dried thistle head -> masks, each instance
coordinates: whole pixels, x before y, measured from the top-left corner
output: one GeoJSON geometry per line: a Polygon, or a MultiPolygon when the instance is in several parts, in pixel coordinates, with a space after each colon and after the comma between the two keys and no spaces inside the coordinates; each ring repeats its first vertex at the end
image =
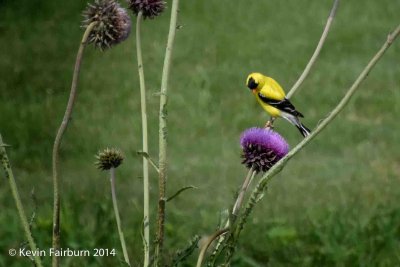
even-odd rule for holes
{"type": "Polygon", "coordinates": [[[99,152],[96,156],[97,161],[95,163],[96,167],[101,170],[108,170],[112,168],[116,168],[122,163],[124,158],[121,151],[117,149],[113,148],[107,148],[104,150],[99,152]]]}
{"type": "Polygon", "coordinates": [[[148,18],[152,19],[158,16],[162,13],[166,6],[166,2],[161,0],[127,0],[129,7],[129,9],[131,9],[135,15],[138,15],[141,10],[144,19],[148,18]]]}
{"type": "Polygon", "coordinates": [[[131,28],[131,21],[127,11],[123,8],[114,0],[95,0],[94,4],[89,4],[83,14],[84,16],[83,26],[86,28],[94,21],[96,24],[91,32],[89,36],[89,43],[93,43],[94,45],[102,50],[106,49],[123,41],[128,38],[131,28]]]}
{"type": "Polygon", "coordinates": [[[246,130],[242,134],[240,142],[243,151],[242,156],[243,160],[242,163],[246,165],[249,169],[252,168],[257,172],[266,172],[276,163],[288,153],[289,147],[285,139],[276,132],[270,129],[262,128],[258,128],[254,127],[246,130]]]}

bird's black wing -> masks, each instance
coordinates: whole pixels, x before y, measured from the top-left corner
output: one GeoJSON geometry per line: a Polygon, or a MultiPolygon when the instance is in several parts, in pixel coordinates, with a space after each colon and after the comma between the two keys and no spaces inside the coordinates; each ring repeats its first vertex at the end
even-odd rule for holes
{"type": "Polygon", "coordinates": [[[267,97],[261,93],[258,93],[259,98],[265,103],[278,109],[284,112],[288,113],[297,117],[305,117],[299,112],[298,112],[288,99],[284,98],[283,100],[277,100],[271,99],[267,97]]]}

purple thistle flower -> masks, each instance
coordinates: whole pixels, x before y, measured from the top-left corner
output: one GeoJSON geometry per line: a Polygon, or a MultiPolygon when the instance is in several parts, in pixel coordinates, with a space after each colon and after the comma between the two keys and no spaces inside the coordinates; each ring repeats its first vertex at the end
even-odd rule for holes
{"type": "Polygon", "coordinates": [[[240,143],[243,150],[242,157],[243,159],[242,163],[246,165],[249,168],[253,168],[257,172],[266,172],[276,163],[287,154],[289,150],[289,146],[283,137],[276,132],[270,129],[253,127],[244,131],[241,136],[240,143]]]}

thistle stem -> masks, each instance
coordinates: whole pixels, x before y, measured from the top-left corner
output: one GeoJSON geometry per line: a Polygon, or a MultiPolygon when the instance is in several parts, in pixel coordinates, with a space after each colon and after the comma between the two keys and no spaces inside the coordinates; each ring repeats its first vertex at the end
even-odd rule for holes
{"type": "MultiPolygon", "coordinates": [[[[8,181],[10,186],[11,190],[18,212],[26,238],[28,241],[29,246],[32,252],[37,250],[36,244],[33,238],[26,215],[24,209],[23,205],[21,201],[17,186],[11,167],[2,139],[1,134],[0,135],[0,159],[2,164],[8,181]]],[[[41,260],[39,255],[34,254],[33,259],[37,267],[43,267],[41,260]]]]}
{"type": "MultiPolygon", "coordinates": [[[[53,179],[53,195],[54,199],[53,208],[53,235],[52,246],[56,252],[60,249],[60,201],[58,169],[59,161],[59,151],[62,139],[63,136],[67,128],[72,112],[75,100],[77,90],[77,86],[79,78],[80,68],[84,50],[86,46],[88,38],[92,30],[96,24],[96,22],[92,22],[86,29],[83,35],[77,55],[74,69],[72,83],[69,98],[63,119],[61,124],[58,130],[54,143],[52,157],[53,179]]],[[[59,256],[54,255],[52,261],[52,267],[59,267],[59,256]]]]}
{"type": "MultiPolygon", "coordinates": [[[[136,31],[137,64],[138,64],[139,79],[141,100],[142,131],[142,148],[143,152],[148,153],[148,135],[147,118],[146,97],[146,93],[144,73],[141,44],[141,22],[143,18],[142,11],[140,11],[137,16],[136,31]]],[[[148,267],[150,258],[149,253],[150,245],[150,241],[149,202],[149,162],[147,158],[143,156],[143,188],[144,200],[143,209],[144,213],[143,224],[144,237],[143,241],[144,251],[144,267],[148,267]]]]}
{"type": "Polygon", "coordinates": [[[248,173],[243,183],[237,198],[232,210],[232,215],[236,218],[238,214],[242,204],[244,196],[248,188],[256,173],[257,172],[252,169],[254,168],[250,168],[248,173]]]}
{"type": "Polygon", "coordinates": [[[227,232],[228,232],[229,229],[228,228],[224,228],[217,231],[210,237],[208,238],[206,242],[202,247],[200,252],[199,255],[196,267],[201,267],[205,254],[208,248],[212,243],[213,241],[219,237],[227,232]]]}
{"type": "Polygon", "coordinates": [[[177,25],[177,20],[179,0],[173,0],[172,4],[170,24],[167,44],[164,61],[161,84],[159,120],[159,193],[158,208],[157,233],[154,266],[163,266],[163,261],[162,256],[164,237],[165,211],[165,207],[166,199],[165,194],[166,190],[167,168],[167,93],[173,47],[177,25]]]}
{"type": "Polygon", "coordinates": [[[120,240],[125,262],[130,266],[130,263],[127,251],[124,235],[122,230],[121,223],[117,201],[115,183],[115,168],[111,168],[110,171],[110,179],[112,198],[113,206],[115,214],[117,225],[120,240]]]}
{"type": "Polygon", "coordinates": [[[240,219],[239,225],[236,229],[235,234],[235,239],[236,241],[247,219],[265,188],[273,177],[282,170],[289,160],[294,156],[325,128],[344,108],[348,103],[350,99],[359,88],[362,82],[365,80],[369,73],[391,45],[400,34],[400,24],[393,33],[389,34],[386,41],[380,49],[370,61],[337,105],[329,114],[311,133],[311,134],[304,139],[296,146],[283,158],[276,164],[261,178],[253,191],[249,200],[247,203],[246,208],[240,219]]]}
{"type": "MultiPolygon", "coordinates": [[[[253,168],[250,168],[246,176],[242,185],[239,193],[234,205],[232,209],[231,215],[226,222],[225,227],[227,229],[232,226],[233,223],[235,223],[237,217],[243,201],[245,193],[247,190],[256,173],[253,168]]],[[[220,236],[211,257],[215,258],[222,244],[223,241],[224,243],[225,238],[224,236],[220,236]]]]}
{"type": "Polygon", "coordinates": [[[333,21],[339,4],[339,0],[334,0],[334,2],[328,18],[325,27],[318,44],[311,58],[305,68],[303,72],[299,78],[288,93],[286,97],[287,98],[289,99],[296,91],[304,81],[305,79],[308,75],[312,67],[316,61],[324,44],[327,37],[333,21]]]}

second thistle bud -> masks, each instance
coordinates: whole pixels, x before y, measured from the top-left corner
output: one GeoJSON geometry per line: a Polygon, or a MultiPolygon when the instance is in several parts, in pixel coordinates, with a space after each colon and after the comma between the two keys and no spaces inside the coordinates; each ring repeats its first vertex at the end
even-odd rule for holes
{"type": "Polygon", "coordinates": [[[112,168],[116,168],[122,163],[124,158],[121,151],[117,149],[113,148],[106,148],[106,149],[98,153],[96,156],[97,161],[95,163],[98,169],[103,170],[108,170],[112,168]]]}
{"type": "Polygon", "coordinates": [[[94,4],[89,4],[83,14],[85,18],[84,23],[84,27],[88,27],[92,23],[96,23],[89,37],[89,42],[94,44],[97,47],[103,50],[124,41],[129,36],[131,28],[131,21],[127,11],[123,8],[115,0],[95,0],[94,4]]]}
{"type": "Polygon", "coordinates": [[[148,18],[152,19],[158,16],[162,13],[165,8],[166,2],[165,2],[161,0],[128,0],[129,9],[131,9],[132,10],[134,14],[138,15],[140,11],[141,13],[142,11],[143,18],[148,18]]]}

